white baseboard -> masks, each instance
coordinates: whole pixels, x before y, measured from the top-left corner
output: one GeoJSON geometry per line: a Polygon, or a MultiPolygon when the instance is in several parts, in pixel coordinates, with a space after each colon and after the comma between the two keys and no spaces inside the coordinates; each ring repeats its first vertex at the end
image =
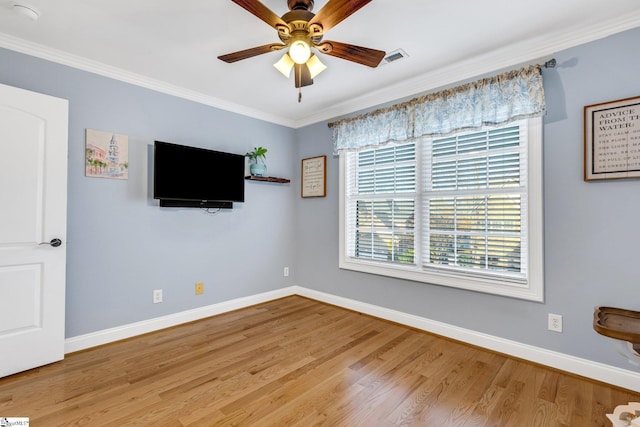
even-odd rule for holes
{"type": "Polygon", "coordinates": [[[547,366],[635,391],[640,393],[640,373],[619,368],[565,354],[470,330],[398,311],[300,287],[296,287],[296,294],[313,299],[412,327],[491,350],[547,366]]]}
{"type": "Polygon", "coordinates": [[[183,312],[70,338],[65,341],[65,352],[69,353],[193,321],[235,310],[268,301],[292,295],[298,295],[398,323],[522,359],[638,392],[640,392],[640,373],[619,368],[561,353],[482,333],[394,310],[298,286],[293,286],[273,291],[223,302],[183,312]]]}
{"type": "Polygon", "coordinates": [[[203,307],[121,326],[69,338],[65,340],[65,354],[74,352],[159,330],[198,320],[269,301],[296,294],[295,287],[290,287],[246,297],[239,298],[203,307]]]}

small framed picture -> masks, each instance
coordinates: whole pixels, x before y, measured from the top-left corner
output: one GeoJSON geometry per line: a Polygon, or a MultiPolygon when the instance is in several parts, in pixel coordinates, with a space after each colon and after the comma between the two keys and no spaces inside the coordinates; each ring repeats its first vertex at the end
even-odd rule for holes
{"type": "Polygon", "coordinates": [[[307,158],[302,160],[301,171],[301,195],[303,198],[312,197],[326,197],[326,156],[319,156],[317,157],[307,158]]]}
{"type": "Polygon", "coordinates": [[[636,97],[587,106],[584,107],[584,181],[607,179],[628,178],[640,178],[640,97],[636,97]]]}
{"type": "Polygon", "coordinates": [[[86,129],[85,160],[85,176],[92,177],[126,180],[128,179],[128,136],[112,132],[108,132],[91,129],[86,129]]]}

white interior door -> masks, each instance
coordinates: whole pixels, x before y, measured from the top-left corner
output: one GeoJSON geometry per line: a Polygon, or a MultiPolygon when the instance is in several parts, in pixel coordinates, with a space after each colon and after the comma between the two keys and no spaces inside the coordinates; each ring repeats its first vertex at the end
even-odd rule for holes
{"type": "Polygon", "coordinates": [[[65,282],[66,244],[66,206],[68,123],[68,101],[0,84],[0,350],[0,377],[60,360],[64,357],[65,282]]]}

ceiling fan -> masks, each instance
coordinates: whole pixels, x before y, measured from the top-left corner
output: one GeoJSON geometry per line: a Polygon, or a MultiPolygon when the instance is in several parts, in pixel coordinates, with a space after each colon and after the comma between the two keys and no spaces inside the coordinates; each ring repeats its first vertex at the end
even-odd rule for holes
{"type": "MultiPolygon", "coordinates": [[[[384,51],[333,41],[322,41],[324,34],[329,30],[370,2],[372,0],[330,0],[315,14],[311,12],[315,0],[287,0],[289,11],[281,17],[278,16],[258,0],[231,0],[276,29],[282,43],[272,43],[219,56],[220,60],[231,63],[265,53],[290,48],[274,66],[288,79],[293,68],[295,72],[295,87],[299,88],[313,84],[313,78],[326,68],[312,51],[312,47],[322,53],[372,67],[377,67],[385,55],[384,51]]],[[[300,103],[301,94],[298,99],[300,103]]]]}

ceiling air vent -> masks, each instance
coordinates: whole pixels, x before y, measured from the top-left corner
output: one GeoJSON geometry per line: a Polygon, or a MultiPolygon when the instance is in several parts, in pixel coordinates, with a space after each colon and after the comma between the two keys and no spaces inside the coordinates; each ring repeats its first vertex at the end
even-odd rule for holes
{"type": "Polygon", "coordinates": [[[408,57],[407,53],[401,49],[398,49],[392,52],[391,52],[386,56],[382,59],[381,65],[388,64],[395,62],[402,59],[406,57],[408,57]]]}

